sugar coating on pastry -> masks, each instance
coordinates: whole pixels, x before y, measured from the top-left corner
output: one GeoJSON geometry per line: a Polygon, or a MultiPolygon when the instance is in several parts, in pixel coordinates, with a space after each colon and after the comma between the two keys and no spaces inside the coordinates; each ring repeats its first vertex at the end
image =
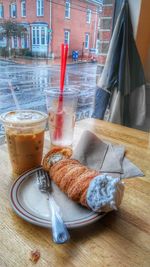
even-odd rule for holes
{"type": "Polygon", "coordinates": [[[106,174],[102,174],[95,177],[94,178],[90,183],[87,192],[86,196],[86,200],[88,205],[93,211],[98,212],[107,212],[118,208],[121,203],[123,197],[124,189],[124,185],[122,181],[118,178],[114,178],[106,174]]]}

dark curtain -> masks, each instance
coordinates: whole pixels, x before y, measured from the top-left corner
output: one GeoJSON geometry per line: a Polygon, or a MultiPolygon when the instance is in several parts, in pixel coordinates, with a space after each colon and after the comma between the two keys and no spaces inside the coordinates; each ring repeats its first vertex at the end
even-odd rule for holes
{"type": "Polygon", "coordinates": [[[116,5],[117,18],[114,18],[114,27],[112,36],[104,69],[100,78],[99,78],[97,86],[98,86],[95,99],[95,109],[93,115],[93,117],[101,119],[105,119],[106,110],[107,108],[107,120],[125,125],[127,126],[134,127],[141,125],[144,122],[146,110],[145,103],[145,81],[143,69],[133,36],[133,31],[130,16],[128,1],[124,0],[125,1],[117,1],[118,7],[116,5]]]}

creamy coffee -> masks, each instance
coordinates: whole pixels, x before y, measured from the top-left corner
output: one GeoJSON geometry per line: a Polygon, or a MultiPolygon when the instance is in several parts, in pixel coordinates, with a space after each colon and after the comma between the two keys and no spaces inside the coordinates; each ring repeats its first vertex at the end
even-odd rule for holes
{"type": "Polygon", "coordinates": [[[3,120],[5,128],[9,154],[11,163],[12,165],[13,173],[15,176],[20,174],[32,168],[39,166],[41,163],[43,151],[44,136],[44,132],[46,124],[47,116],[46,114],[38,111],[26,110],[28,111],[20,111],[10,112],[2,115],[3,120]]]}

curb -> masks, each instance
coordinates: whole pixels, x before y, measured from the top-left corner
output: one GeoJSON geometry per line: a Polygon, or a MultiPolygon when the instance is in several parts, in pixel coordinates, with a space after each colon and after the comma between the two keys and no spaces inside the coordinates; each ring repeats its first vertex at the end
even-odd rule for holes
{"type": "Polygon", "coordinates": [[[14,60],[10,59],[5,59],[0,57],[0,61],[8,62],[11,63],[9,62],[16,64],[16,62],[14,60]]]}
{"type": "MultiPolygon", "coordinates": [[[[22,62],[22,63],[18,61],[16,61],[12,59],[5,59],[0,57],[0,60],[6,62],[10,63],[10,62],[15,64],[28,65],[32,65],[34,62],[34,60],[37,61],[37,59],[32,59],[33,62],[31,64],[30,62],[27,64],[22,62]]],[[[90,63],[94,64],[98,62],[94,61],[96,62],[92,62],[91,60],[89,61],[82,61],[68,62],[67,65],[72,65],[85,64],[90,63]]],[[[48,64],[44,64],[46,65],[53,66],[51,65],[58,66],[60,65],[60,63],[55,63],[51,62],[48,64]]],[[[41,60],[42,60],[44,59],[39,59],[39,64],[41,60]]],[[[28,60],[27,58],[26,60],[28,60]]],[[[41,65],[40,63],[39,65],[41,65]]]]}

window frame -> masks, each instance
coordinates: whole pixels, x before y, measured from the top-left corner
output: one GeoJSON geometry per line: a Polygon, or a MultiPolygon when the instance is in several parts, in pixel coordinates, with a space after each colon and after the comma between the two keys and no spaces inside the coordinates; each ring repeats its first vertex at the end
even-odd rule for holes
{"type": "Polygon", "coordinates": [[[70,43],[70,30],[65,29],[64,32],[64,44],[68,44],[69,47],[70,43]],[[68,39],[66,43],[65,39],[66,41],[65,37],[65,33],[66,33],[68,34],[68,38],[66,39],[68,39]]]}
{"type": "Polygon", "coordinates": [[[85,42],[84,47],[85,49],[89,49],[89,45],[90,35],[89,33],[85,33],[85,42]],[[86,38],[88,35],[88,43],[86,39],[86,38]],[[87,46],[86,44],[87,42],[87,46]]]}
{"type": "Polygon", "coordinates": [[[39,17],[43,17],[44,15],[44,0],[36,0],[36,16],[39,17]]]}
{"type": "Polygon", "coordinates": [[[86,23],[90,24],[91,23],[91,19],[92,13],[91,9],[88,8],[86,11],[86,23]]]}
{"type": "Polygon", "coordinates": [[[47,44],[47,40],[46,27],[42,26],[41,25],[40,34],[40,41],[41,45],[46,45],[47,44]],[[42,30],[44,32],[44,36],[42,36],[42,30]],[[42,40],[44,40],[44,43],[42,43],[42,40]]]}
{"type": "Polygon", "coordinates": [[[0,15],[2,14],[2,16],[0,16],[0,20],[1,19],[4,18],[4,7],[3,3],[0,3],[0,8],[1,12],[0,15]]]}
{"type": "Polygon", "coordinates": [[[70,0],[66,0],[65,5],[65,19],[70,19],[70,9],[71,3],[70,5],[70,0]],[[66,13],[67,11],[68,15],[66,17],[66,13]],[[67,6],[68,4],[68,8],[67,6]]]}
{"type": "Polygon", "coordinates": [[[47,27],[46,27],[42,25],[36,25],[38,26],[34,25],[36,26],[32,26],[32,46],[46,46],[47,44],[47,27]],[[42,31],[44,31],[44,36],[43,38],[42,36],[42,31]],[[42,43],[42,37],[43,39],[44,41],[44,43],[42,43]]]}
{"type": "Polygon", "coordinates": [[[18,49],[19,47],[19,38],[17,36],[13,36],[12,39],[12,48],[14,49],[18,49]],[[16,45],[15,47],[15,43],[16,41],[16,45]]]}
{"type": "Polygon", "coordinates": [[[21,17],[26,17],[26,0],[22,0],[21,3],[21,17]],[[25,14],[23,14],[24,12],[25,10],[25,14]],[[25,6],[24,7],[24,5],[25,5],[25,6]]]}
{"type": "Polygon", "coordinates": [[[10,17],[13,18],[17,18],[17,4],[15,3],[10,3],[10,17]],[[15,7],[15,13],[16,13],[14,17],[13,13],[14,12],[12,8],[14,5],[15,7]]]}
{"type": "Polygon", "coordinates": [[[36,45],[36,27],[34,25],[32,28],[32,45],[36,45]],[[35,43],[34,41],[35,38],[35,43]]]}
{"type": "Polygon", "coordinates": [[[29,47],[28,44],[28,35],[23,33],[21,33],[21,48],[24,49],[28,48],[29,47]]]}

